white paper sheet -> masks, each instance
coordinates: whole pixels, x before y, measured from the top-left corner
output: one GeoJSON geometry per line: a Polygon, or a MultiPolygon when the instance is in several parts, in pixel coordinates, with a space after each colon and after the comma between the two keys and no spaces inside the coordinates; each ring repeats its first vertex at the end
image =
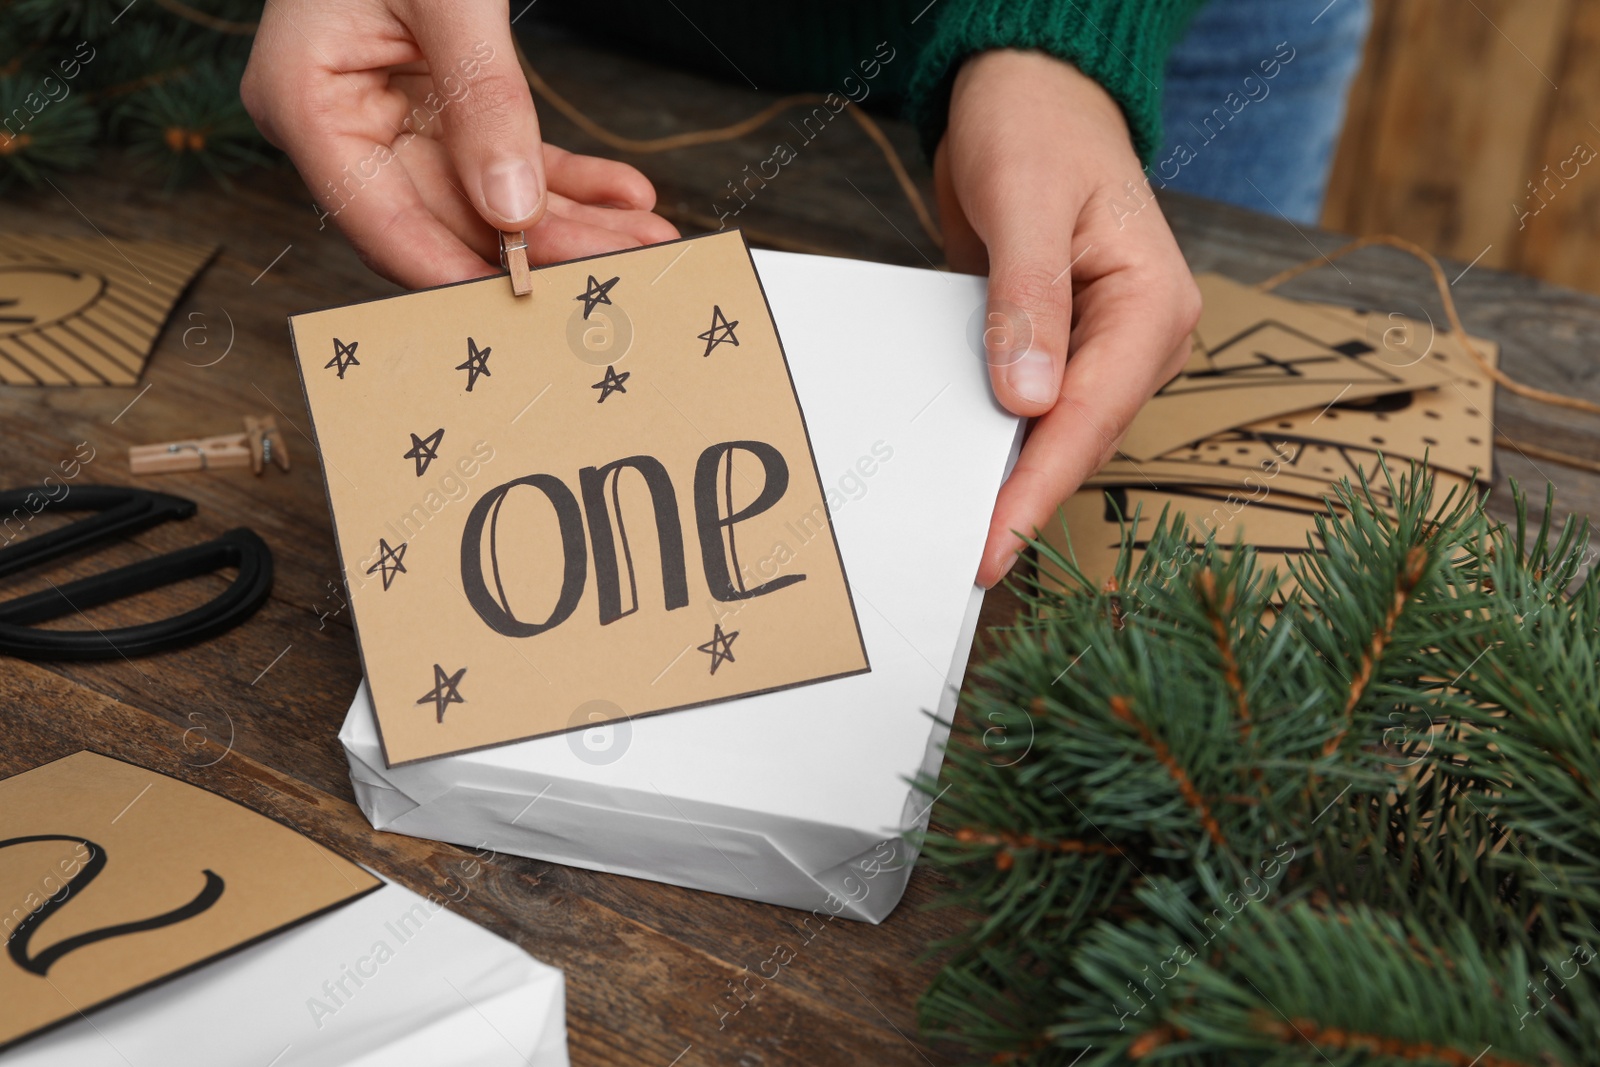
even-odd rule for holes
{"type": "Polygon", "coordinates": [[[0,1057],[0,1067],[504,1067],[567,1067],[563,973],[436,903],[392,883],[352,903],[259,944],[22,1043],[0,1057]]]}

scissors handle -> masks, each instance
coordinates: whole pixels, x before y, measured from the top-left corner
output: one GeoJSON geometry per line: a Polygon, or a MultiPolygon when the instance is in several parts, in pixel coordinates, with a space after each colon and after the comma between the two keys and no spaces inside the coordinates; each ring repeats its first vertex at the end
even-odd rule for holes
{"type": "MultiPolygon", "coordinates": [[[[0,653],[30,660],[94,660],[145,655],[190,644],[225,632],[251,616],[267,600],[273,584],[274,566],[269,546],[251,530],[238,527],[213,540],[0,603],[0,653]],[[38,629],[36,625],[229,567],[238,569],[229,587],[210,602],[167,619],[110,629],[38,629]]],[[[171,519],[188,517],[196,511],[193,502],[165,494],[106,486],[75,487],[60,506],[74,510],[94,510],[100,513],[0,551],[0,575],[9,574],[105,540],[128,536],[171,519]]],[[[20,503],[31,491],[0,492],[0,509],[20,503]]]]}
{"type": "Polygon", "coordinates": [[[54,509],[60,511],[95,511],[94,515],[53,530],[27,537],[21,542],[0,549],[0,578],[106,541],[122,539],[165,522],[190,518],[197,512],[195,503],[184,498],[135,488],[99,485],[67,486],[67,492],[57,500],[39,488],[0,491],[0,530],[8,539],[23,531],[36,515],[54,509]]]}

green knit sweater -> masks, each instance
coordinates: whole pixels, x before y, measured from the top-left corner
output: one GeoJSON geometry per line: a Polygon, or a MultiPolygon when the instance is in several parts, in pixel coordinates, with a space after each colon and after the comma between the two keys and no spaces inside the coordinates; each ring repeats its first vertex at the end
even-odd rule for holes
{"type": "Polygon", "coordinates": [[[1005,47],[1038,49],[1069,61],[1104,87],[1123,108],[1140,158],[1147,162],[1161,144],[1160,89],[1165,57],[1201,0],[773,0],[741,3],[725,0],[544,0],[533,11],[654,59],[768,90],[834,92],[860,103],[895,103],[916,123],[930,156],[945,129],[951,83],[962,60],[979,51],[1005,47]]]}

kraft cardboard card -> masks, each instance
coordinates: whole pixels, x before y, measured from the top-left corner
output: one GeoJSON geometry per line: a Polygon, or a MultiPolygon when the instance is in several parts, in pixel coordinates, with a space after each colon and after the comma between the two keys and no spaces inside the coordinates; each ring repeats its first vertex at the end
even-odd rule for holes
{"type": "Polygon", "coordinates": [[[7,951],[0,964],[0,1048],[190,970],[373,891],[381,880],[291,829],[221,797],[152,771],[84,750],[0,782],[0,895],[7,951]]]}
{"type": "MultiPolygon", "coordinates": [[[[1145,553],[1149,539],[1163,512],[1171,519],[1182,513],[1187,522],[1189,547],[1198,553],[1211,535],[1225,552],[1241,541],[1255,549],[1259,568],[1279,573],[1281,595],[1294,588],[1286,562],[1321,547],[1315,519],[1329,512],[1327,502],[1281,493],[1254,501],[1224,488],[1201,485],[1166,488],[1123,485],[1082,489],[1064,502],[1059,517],[1041,532],[1041,540],[1074,559],[1087,577],[1098,585],[1113,577],[1125,530],[1133,531],[1133,566],[1137,566],[1145,553]]],[[[1041,560],[1041,578],[1058,585],[1060,577],[1048,562],[1041,560]]]]}
{"type": "Polygon", "coordinates": [[[0,384],[16,386],[80,386],[136,384],[164,323],[186,287],[214,253],[211,247],[160,241],[109,241],[101,237],[66,237],[0,234],[0,384]]]}
{"type": "Polygon", "coordinates": [[[1204,301],[1202,317],[1194,332],[1190,359],[1179,375],[1163,387],[1134,420],[1119,447],[1125,455],[1144,461],[1242,424],[1300,410],[1318,410],[1330,404],[1420,389],[1447,381],[1452,375],[1432,362],[1390,352],[1368,341],[1356,325],[1343,323],[1318,310],[1214,275],[1197,276],[1204,301]]]}
{"type": "MultiPolygon", "coordinates": [[[[1349,446],[1314,443],[1241,430],[1217,435],[1191,450],[1145,463],[1114,459],[1062,505],[1060,520],[1048,523],[1041,539],[1064,552],[1070,549],[1087,575],[1098,582],[1113,574],[1124,531],[1138,515],[1133,542],[1134,563],[1143,557],[1151,530],[1163,513],[1186,515],[1190,546],[1198,550],[1212,535],[1224,551],[1241,542],[1255,548],[1261,569],[1279,573],[1283,594],[1293,588],[1286,562],[1322,546],[1315,519],[1344,509],[1335,496],[1335,483],[1347,477],[1356,486],[1364,473],[1375,505],[1386,512],[1393,508],[1377,451],[1349,446]]],[[[1475,482],[1468,476],[1433,468],[1435,501],[1475,491],[1475,482]]],[[[1405,463],[1390,460],[1390,474],[1401,474],[1405,463]]]]}
{"type": "MultiPolygon", "coordinates": [[[[1405,470],[1408,460],[1388,455],[1378,447],[1330,443],[1276,431],[1240,430],[1215,435],[1192,447],[1175,451],[1153,461],[1140,462],[1122,458],[1113,459],[1083,484],[1093,486],[1130,486],[1143,488],[1205,486],[1235,489],[1253,501],[1271,494],[1292,494],[1316,501],[1333,494],[1336,483],[1347,478],[1355,486],[1365,478],[1375,500],[1383,507],[1388,505],[1388,484],[1382,469],[1386,462],[1392,474],[1405,470]]],[[[1440,493],[1467,484],[1467,478],[1453,471],[1434,470],[1440,493]]]]}
{"type": "Polygon", "coordinates": [[[291,329],[326,477],[357,635],[389,766],[658,712],[682,709],[866,671],[869,666],[802,413],[779,338],[743,237],[734,230],[535,270],[532,295],[517,298],[504,275],[291,317],[291,329]]]}
{"type": "MultiPolygon", "coordinates": [[[[1430,466],[1487,482],[1492,473],[1494,383],[1465,349],[1460,336],[1426,321],[1398,315],[1313,304],[1308,306],[1347,326],[1356,328],[1367,342],[1388,353],[1391,360],[1417,364],[1425,361],[1451,375],[1438,386],[1359,400],[1342,400],[1323,409],[1284,414],[1240,427],[1244,431],[1285,436],[1329,446],[1349,446],[1380,449],[1386,456],[1428,462],[1430,466]]],[[[1471,341],[1492,367],[1498,363],[1498,344],[1481,337],[1471,341]]]]}

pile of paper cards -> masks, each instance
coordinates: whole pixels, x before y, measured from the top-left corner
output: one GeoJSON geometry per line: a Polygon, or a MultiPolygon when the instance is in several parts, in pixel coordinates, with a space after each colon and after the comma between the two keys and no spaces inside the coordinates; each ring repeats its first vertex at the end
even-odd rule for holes
{"type": "MultiPolygon", "coordinates": [[[[1427,462],[1436,481],[1436,500],[1487,483],[1491,474],[1493,384],[1456,335],[1426,320],[1280,298],[1216,275],[1197,277],[1205,302],[1187,366],[1139,413],[1116,456],[1063,506],[1064,523],[1045,530],[1044,541],[1071,553],[1089,578],[1103,582],[1114,570],[1126,524],[1139,514],[1134,544],[1138,553],[1163,511],[1185,514],[1193,544],[1212,536],[1225,548],[1241,541],[1256,548],[1263,568],[1279,567],[1288,557],[1318,548],[1316,516],[1326,515],[1336,482],[1367,477],[1380,507],[1389,491],[1379,460],[1398,478],[1413,460],[1427,462]]],[[[1499,355],[1495,343],[1472,337],[1471,342],[1492,365],[1499,355]]]]}

